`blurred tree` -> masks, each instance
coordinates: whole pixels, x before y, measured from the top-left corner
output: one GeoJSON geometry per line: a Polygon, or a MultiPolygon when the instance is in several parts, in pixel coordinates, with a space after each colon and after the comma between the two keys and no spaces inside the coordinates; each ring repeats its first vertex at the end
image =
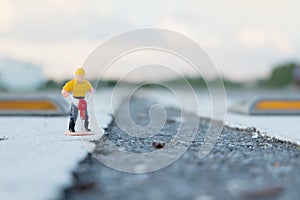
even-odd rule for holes
{"type": "Polygon", "coordinates": [[[294,68],[293,75],[293,81],[296,86],[300,86],[300,65],[299,64],[294,68]]]}
{"type": "Polygon", "coordinates": [[[297,65],[297,63],[295,62],[288,62],[290,63],[281,64],[275,67],[271,74],[270,78],[263,82],[264,85],[274,87],[281,87],[286,86],[292,83],[294,79],[294,72],[297,65]]]}

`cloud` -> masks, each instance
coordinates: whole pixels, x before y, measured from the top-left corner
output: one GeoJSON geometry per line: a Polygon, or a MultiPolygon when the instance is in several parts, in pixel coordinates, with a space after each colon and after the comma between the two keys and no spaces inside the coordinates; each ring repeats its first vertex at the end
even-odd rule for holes
{"type": "Polygon", "coordinates": [[[290,40],[286,37],[285,37],[282,35],[275,32],[272,34],[271,35],[271,41],[272,41],[274,46],[280,51],[283,53],[289,55],[287,54],[292,54],[294,52],[294,48],[290,40]]]}
{"type": "Polygon", "coordinates": [[[191,39],[197,42],[199,45],[203,45],[204,48],[216,48],[222,45],[222,40],[221,36],[211,32],[212,31],[207,30],[203,31],[198,29],[193,29],[193,27],[197,25],[196,24],[188,23],[184,23],[178,20],[174,20],[174,18],[168,17],[164,17],[161,21],[161,28],[164,28],[172,30],[180,33],[185,35],[191,39]]]}
{"type": "Polygon", "coordinates": [[[103,1],[99,1],[96,7],[96,8],[98,11],[99,15],[104,16],[102,17],[106,17],[112,15],[112,10],[111,6],[107,3],[106,3],[103,1]]]}
{"type": "Polygon", "coordinates": [[[67,13],[69,15],[75,15],[79,14],[82,9],[84,6],[84,2],[81,1],[83,0],[63,0],[65,1],[57,0],[51,0],[53,1],[48,1],[49,7],[53,7],[60,12],[65,13],[67,13]]]}
{"type": "Polygon", "coordinates": [[[9,39],[4,39],[0,38],[0,54],[4,57],[8,57],[13,58],[22,62],[29,63],[33,63],[40,66],[44,68],[45,75],[50,78],[57,80],[63,79],[69,76],[73,77],[73,72],[77,66],[80,66],[91,52],[97,45],[100,41],[93,40],[89,41],[85,40],[75,40],[69,41],[69,40],[57,42],[46,42],[46,41],[42,43],[23,40],[9,39]]]}
{"type": "Polygon", "coordinates": [[[186,27],[187,26],[179,22],[174,20],[173,18],[169,17],[165,17],[161,19],[160,26],[166,29],[170,29],[171,30],[176,31],[183,34],[190,35],[190,36],[193,35],[193,32],[192,32],[186,27]]]}
{"type": "Polygon", "coordinates": [[[12,27],[13,26],[12,21],[16,14],[15,11],[13,4],[7,1],[3,1],[5,2],[1,2],[0,17],[0,32],[2,32],[9,31],[12,27]]]}
{"type": "Polygon", "coordinates": [[[264,48],[268,46],[269,46],[284,54],[288,55],[293,53],[294,49],[292,44],[290,40],[286,37],[279,31],[274,28],[264,28],[248,26],[244,26],[238,31],[237,36],[237,41],[242,45],[249,48],[264,48]]]}
{"type": "MultiPolygon", "coordinates": [[[[149,2],[134,0],[125,1],[111,0],[67,0],[63,1],[57,0],[46,0],[42,1],[30,0],[23,1],[17,0],[0,0],[0,54],[43,64],[47,67],[47,73],[62,77],[67,75],[69,68],[63,72],[65,66],[80,65],[90,51],[103,41],[117,34],[130,30],[148,27],[166,28],[183,34],[195,41],[206,49],[217,65],[229,74],[238,69],[255,68],[259,74],[263,67],[270,66],[276,62],[299,54],[300,41],[298,36],[300,32],[294,22],[300,16],[297,10],[300,5],[299,1],[291,0],[274,2],[269,0],[265,2],[256,0],[252,1],[223,0],[217,3],[208,0],[184,2],[185,1],[162,1],[156,0],[149,2]]],[[[249,75],[245,73],[244,77],[249,75]]]]}
{"type": "Polygon", "coordinates": [[[108,1],[103,1],[93,0],[89,1],[79,0],[74,0],[61,1],[57,0],[51,1],[37,1],[33,0],[23,1],[14,1],[10,4],[15,7],[4,9],[1,3],[0,10],[0,28],[7,29],[6,32],[0,32],[0,37],[5,38],[11,38],[45,42],[46,41],[58,41],[82,39],[99,39],[125,31],[132,26],[126,15],[129,11],[124,13],[114,11],[108,1]],[[13,22],[13,26],[8,31],[7,26],[11,12],[15,12],[15,16],[13,22]]]}
{"type": "Polygon", "coordinates": [[[254,48],[263,46],[264,45],[267,43],[267,32],[264,30],[256,28],[250,27],[244,27],[240,29],[237,35],[237,41],[246,46],[254,48]]]}

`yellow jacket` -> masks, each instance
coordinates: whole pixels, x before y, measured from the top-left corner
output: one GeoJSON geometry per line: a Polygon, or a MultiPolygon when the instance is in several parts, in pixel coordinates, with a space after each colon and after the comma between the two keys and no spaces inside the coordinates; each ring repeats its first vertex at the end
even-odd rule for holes
{"type": "Polygon", "coordinates": [[[76,79],[70,80],[72,81],[67,82],[63,88],[65,90],[70,93],[71,91],[74,97],[85,97],[86,93],[92,89],[92,87],[89,81],[85,80],[81,83],[79,83],[76,79]]]}

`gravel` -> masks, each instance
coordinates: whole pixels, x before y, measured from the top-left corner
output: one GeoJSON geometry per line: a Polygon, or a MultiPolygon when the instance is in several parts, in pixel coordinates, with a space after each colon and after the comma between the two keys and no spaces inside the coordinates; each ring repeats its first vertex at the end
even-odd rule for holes
{"type": "MultiPolygon", "coordinates": [[[[95,151],[84,159],[73,173],[74,184],[64,190],[61,199],[69,200],[92,199],[190,199],[198,200],[229,199],[299,199],[300,191],[300,147],[296,144],[269,137],[262,133],[256,132],[255,127],[244,129],[232,128],[225,126],[216,144],[210,153],[203,159],[198,158],[199,150],[203,144],[210,121],[202,118],[198,119],[196,115],[188,114],[186,119],[180,120],[181,111],[173,108],[166,108],[167,118],[165,125],[157,134],[144,138],[135,137],[124,133],[113,120],[107,128],[104,136],[96,144],[95,151]],[[94,156],[109,155],[113,152],[107,141],[112,141],[120,150],[132,152],[143,153],[156,151],[163,148],[175,138],[179,127],[183,124],[188,123],[192,118],[200,120],[197,135],[183,156],[167,167],[153,172],[136,174],[121,172],[106,166],[97,160],[94,156]]],[[[150,121],[148,114],[149,108],[156,103],[140,98],[135,98],[131,101],[130,108],[131,116],[136,123],[142,126],[147,125],[150,121]]],[[[122,112],[118,112],[119,117],[122,117],[122,112]]]]}

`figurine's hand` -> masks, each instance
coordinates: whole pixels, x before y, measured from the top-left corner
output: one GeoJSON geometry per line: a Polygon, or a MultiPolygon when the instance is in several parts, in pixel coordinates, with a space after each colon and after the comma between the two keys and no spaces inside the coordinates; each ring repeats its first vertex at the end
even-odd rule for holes
{"type": "Polygon", "coordinates": [[[73,98],[73,99],[72,103],[77,107],[78,107],[79,101],[79,99],[73,98]]]}
{"type": "Polygon", "coordinates": [[[93,95],[92,94],[88,94],[86,97],[86,102],[89,103],[90,103],[91,99],[92,101],[93,95]]]}
{"type": "Polygon", "coordinates": [[[79,101],[79,99],[73,98],[71,95],[66,98],[68,102],[72,103],[73,104],[77,107],[78,107],[79,101]]]}
{"type": "Polygon", "coordinates": [[[73,101],[73,99],[71,95],[70,95],[66,98],[68,102],[72,103],[73,101]]]}

